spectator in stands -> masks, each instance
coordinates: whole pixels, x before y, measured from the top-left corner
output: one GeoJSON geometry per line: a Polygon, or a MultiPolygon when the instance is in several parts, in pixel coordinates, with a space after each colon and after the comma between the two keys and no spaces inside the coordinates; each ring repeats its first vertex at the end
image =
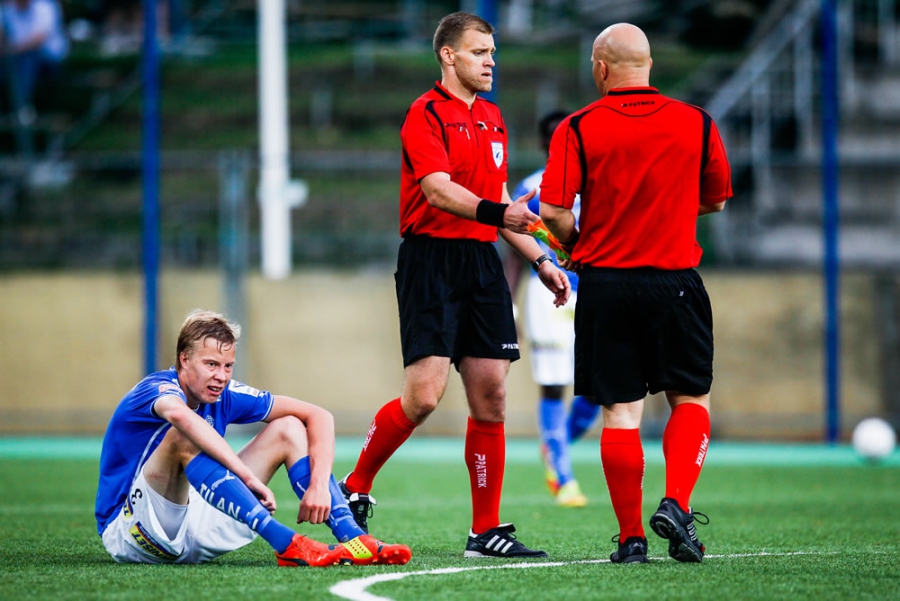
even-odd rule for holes
{"type": "Polygon", "coordinates": [[[41,81],[55,77],[68,54],[69,44],[64,28],[61,8],[56,0],[4,0],[0,6],[0,24],[0,48],[8,61],[0,71],[0,80],[11,92],[12,107],[16,110],[34,113],[32,107],[35,88],[41,81]]]}
{"type": "MultiPolygon", "coordinates": [[[[145,9],[141,0],[105,0],[103,4],[104,24],[100,50],[103,55],[110,56],[136,54],[141,52],[143,42],[145,9]]],[[[182,22],[185,18],[185,0],[156,0],[156,23],[157,41],[163,48],[167,47],[170,41],[170,11],[178,20],[179,33],[187,26],[182,22]]]]}
{"type": "Polygon", "coordinates": [[[123,54],[135,54],[139,52],[143,37],[143,18],[141,2],[137,0],[106,0],[104,4],[104,14],[103,37],[101,44],[101,53],[108,56],[123,54]]]}

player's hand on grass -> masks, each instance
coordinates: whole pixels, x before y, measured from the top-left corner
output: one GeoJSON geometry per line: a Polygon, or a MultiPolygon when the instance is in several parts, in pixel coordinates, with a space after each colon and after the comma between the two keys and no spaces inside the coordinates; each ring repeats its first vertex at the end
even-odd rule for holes
{"type": "Polygon", "coordinates": [[[551,261],[545,261],[539,266],[538,275],[543,284],[555,295],[554,304],[557,307],[563,307],[567,302],[571,292],[571,285],[565,272],[553,265],[551,261]]]}
{"type": "Polygon", "coordinates": [[[323,523],[329,518],[331,503],[331,496],[327,480],[323,486],[310,486],[304,494],[299,507],[297,519],[297,523],[308,522],[312,524],[318,524],[323,523]]]}
{"type": "Polygon", "coordinates": [[[539,216],[530,211],[528,207],[528,203],[535,195],[537,189],[534,189],[529,192],[521,196],[508,206],[504,214],[503,219],[505,228],[513,232],[523,234],[529,234],[528,226],[539,219],[539,216]]]}

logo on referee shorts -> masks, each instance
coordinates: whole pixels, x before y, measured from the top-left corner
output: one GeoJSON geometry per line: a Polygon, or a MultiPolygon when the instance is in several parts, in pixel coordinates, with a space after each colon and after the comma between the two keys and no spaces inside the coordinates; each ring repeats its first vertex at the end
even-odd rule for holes
{"type": "Polygon", "coordinates": [[[503,162],[504,154],[504,148],[502,142],[492,142],[492,152],[494,161],[497,168],[500,168],[503,162]]]}

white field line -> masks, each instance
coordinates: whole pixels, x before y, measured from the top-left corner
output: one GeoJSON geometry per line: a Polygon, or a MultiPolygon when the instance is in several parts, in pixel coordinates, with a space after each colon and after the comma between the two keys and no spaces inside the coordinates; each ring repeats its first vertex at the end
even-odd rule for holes
{"type": "MultiPolygon", "coordinates": [[[[332,594],[353,601],[394,601],[390,598],[374,595],[366,591],[368,587],[380,583],[400,580],[412,576],[421,576],[454,574],[468,571],[498,569],[519,569],[546,568],[580,564],[593,564],[610,563],[610,559],[597,559],[595,560],[581,560],[566,562],[532,562],[512,564],[465,567],[452,567],[421,571],[389,573],[338,582],[329,589],[332,594]]],[[[714,555],[705,555],[703,559],[760,557],[771,556],[820,555],[823,553],[802,551],[792,552],[781,552],[771,553],[763,551],[758,553],[714,555]]],[[[664,561],[668,558],[651,558],[652,561],[664,561]]]]}

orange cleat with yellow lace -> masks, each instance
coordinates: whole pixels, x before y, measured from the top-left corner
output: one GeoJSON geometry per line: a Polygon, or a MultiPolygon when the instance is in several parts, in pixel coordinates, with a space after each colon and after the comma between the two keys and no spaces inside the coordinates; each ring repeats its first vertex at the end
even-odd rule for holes
{"type": "Polygon", "coordinates": [[[367,533],[335,546],[343,550],[339,562],[345,565],[368,565],[373,564],[396,565],[404,565],[410,560],[412,553],[408,546],[400,544],[388,544],[376,539],[367,533]]]}

